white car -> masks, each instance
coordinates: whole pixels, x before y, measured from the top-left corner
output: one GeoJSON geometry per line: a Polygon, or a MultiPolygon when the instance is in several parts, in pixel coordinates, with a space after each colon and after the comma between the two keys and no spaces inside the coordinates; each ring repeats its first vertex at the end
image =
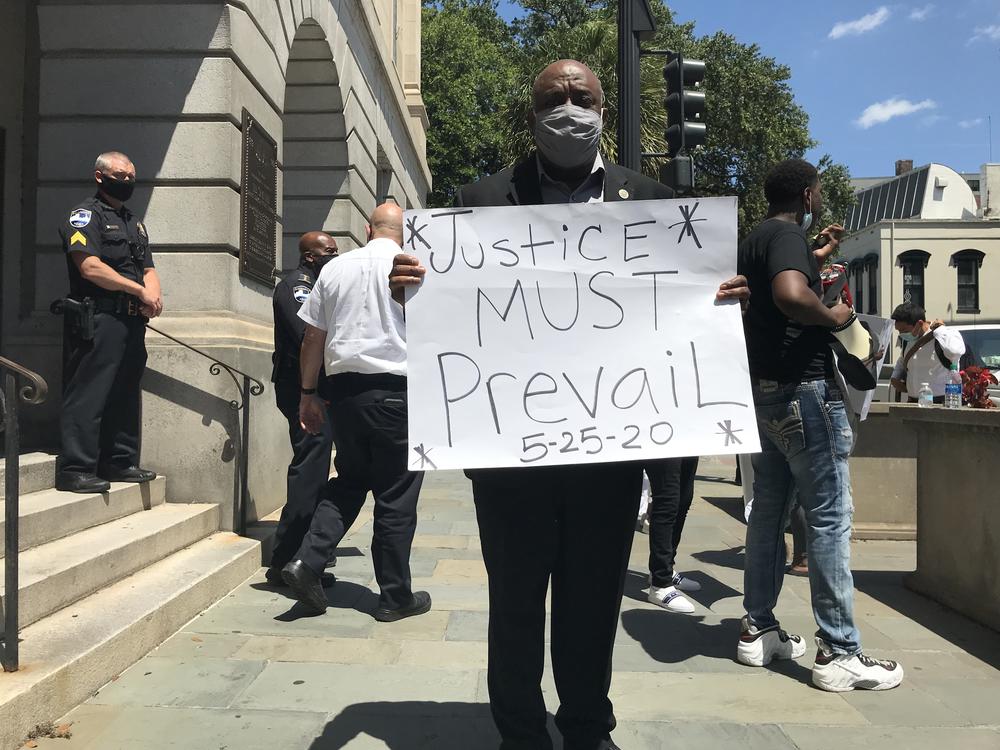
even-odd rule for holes
{"type": "MultiPolygon", "coordinates": [[[[966,345],[966,354],[961,358],[960,367],[964,369],[970,366],[986,367],[992,371],[995,377],[1000,381],[1000,324],[985,324],[983,325],[961,325],[952,327],[961,333],[966,345]]],[[[1000,385],[994,385],[989,390],[990,398],[996,406],[1000,407],[1000,385]]]]}

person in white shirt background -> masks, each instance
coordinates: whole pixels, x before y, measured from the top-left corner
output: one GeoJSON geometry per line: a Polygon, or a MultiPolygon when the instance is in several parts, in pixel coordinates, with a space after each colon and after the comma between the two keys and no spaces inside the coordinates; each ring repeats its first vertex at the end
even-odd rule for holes
{"type": "Polygon", "coordinates": [[[946,385],[950,380],[950,364],[958,362],[966,350],[964,340],[959,331],[948,328],[941,320],[927,321],[924,307],[908,302],[896,307],[891,315],[895,329],[906,344],[905,349],[895,364],[890,382],[897,391],[907,393],[909,402],[915,402],[923,383],[927,383],[932,391],[935,403],[943,403],[946,385]]]}
{"type": "Polygon", "coordinates": [[[310,528],[293,560],[284,567],[281,575],[302,604],[313,613],[323,613],[329,604],[319,580],[326,563],[356,518],[370,490],[374,496],[374,523],[371,553],[381,596],[373,617],[383,623],[426,613],[432,605],[428,592],[411,590],[410,553],[417,520],[417,502],[423,474],[407,470],[407,367],[405,326],[402,306],[393,299],[386,280],[402,244],[403,212],[397,204],[385,202],[374,210],[368,228],[369,243],[326,264],[297,315],[307,324],[300,353],[302,394],[298,413],[303,428],[316,435],[328,419],[337,450],[335,460],[337,476],[329,481],[319,500],[310,528]],[[326,367],[325,402],[316,394],[321,365],[326,367]]]}

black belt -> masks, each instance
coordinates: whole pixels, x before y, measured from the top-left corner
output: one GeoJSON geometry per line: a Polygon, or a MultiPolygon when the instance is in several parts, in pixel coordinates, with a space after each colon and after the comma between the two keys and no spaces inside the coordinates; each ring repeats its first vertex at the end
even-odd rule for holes
{"type": "Polygon", "coordinates": [[[131,317],[144,317],[140,310],[140,302],[135,296],[128,294],[122,293],[111,297],[102,297],[94,298],[95,311],[100,312],[131,317]]]}

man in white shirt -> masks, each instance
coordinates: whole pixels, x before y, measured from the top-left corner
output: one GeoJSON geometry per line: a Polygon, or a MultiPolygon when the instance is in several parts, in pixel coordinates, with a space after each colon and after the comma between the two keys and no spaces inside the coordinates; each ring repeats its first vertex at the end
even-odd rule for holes
{"type": "Polygon", "coordinates": [[[393,621],[427,612],[432,604],[427,592],[412,592],[409,559],[416,523],[416,507],[423,474],[407,470],[406,340],[402,306],[393,300],[385,282],[402,243],[403,211],[397,204],[385,203],[374,209],[368,228],[369,244],[327,263],[297,315],[307,323],[300,356],[302,391],[299,414],[303,428],[315,435],[329,418],[337,451],[335,461],[337,476],[330,480],[315,511],[312,523],[294,559],[282,571],[282,576],[302,604],[320,614],[329,605],[320,582],[325,565],[356,518],[370,490],[375,500],[372,558],[381,595],[374,616],[378,621],[393,621]],[[327,404],[316,393],[321,364],[325,365],[327,404]]]}
{"type": "Polygon", "coordinates": [[[923,383],[928,383],[932,391],[935,403],[943,404],[946,384],[950,381],[950,367],[952,362],[957,363],[966,350],[964,340],[959,331],[947,328],[941,320],[927,322],[924,308],[913,303],[903,303],[895,308],[891,316],[900,338],[906,343],[906,347],[894,367],[890,383],[898,391],[908,393],[910,403],[915,401],[923,383]]]}

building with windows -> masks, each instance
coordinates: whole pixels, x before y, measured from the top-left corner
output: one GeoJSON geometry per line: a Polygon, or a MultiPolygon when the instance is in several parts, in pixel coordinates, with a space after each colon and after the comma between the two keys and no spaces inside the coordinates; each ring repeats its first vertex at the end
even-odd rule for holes
{"type": "Polygon", "coordinates": [[[984,165],[979,178],[980,196],[976,196],[964,176],[940,164],[931,164],[907,171],[861,190],[844,223],[848,234],[841,245],[840,260],[846,264],[856,308],[861,312],[888,317],[897,305],[908,300],[924,306],[930,318],[940,318],[953,326],[1000,322],[1000,221],[994,220],[1000,200],[1000,165],[984,165]]]}
{"type": "MultiPolygon", "coordinates": [[[[420,0],[156,1],[128,3],[93,0],[0,0],[0,171],[3,188],[0,203],[0,344],[5,355],[43,374],[51,388],[47,404],[22,412],[23,450],[57,450],[61,371],[61,321],[48,311],[51,302],[67,293],[67,271],[56,228],[77,202],[94,193],[94,158],[104,150],[129,153],[137,168],[137,188],[129,205],[146,223],[164,291],[165,311],[155,326],[264,382],[264,393],[250,397],[252,420],[249,434],[251,517],[265,515],[284,502],[288,448],[287,425],[275,407],[269,384],[273,344],[271,298],[275,276],[298,265],[297,237],[308,230],[326,230],[347,251],[364,243],[366,218],[377,203],[391,197],[405,208],[422,206],[431,181],[425,150],[427,121],[420,88],[420,0]]],[[[170,477],[172,500],[187,501],[233,497],[234,457],[244,440],[234,408],[242,394],[227,376],[209,372],[210,361],[167,339],[148,333],[149,363],[143,385],[143,463],[170,477]]]]}

